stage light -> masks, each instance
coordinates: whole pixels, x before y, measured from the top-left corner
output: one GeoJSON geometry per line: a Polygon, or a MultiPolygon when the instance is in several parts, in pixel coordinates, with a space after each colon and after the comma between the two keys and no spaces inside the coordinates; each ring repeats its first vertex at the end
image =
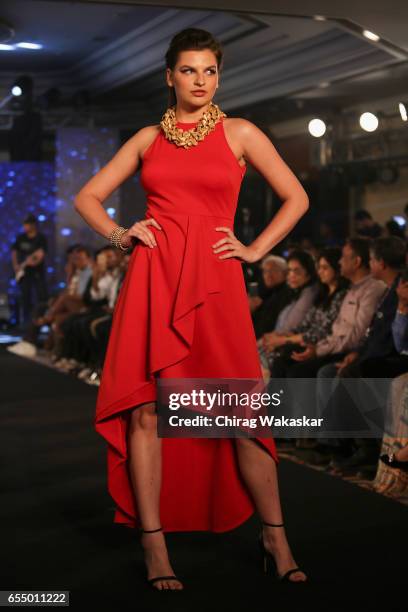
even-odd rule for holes
{"type": "Polygon", "coordinates": [[[408,117],[407,116],[407,109],[405,104],[400,102],[399,105],[399,110],[401,117],[403,121],[407,121],[408,117]]]}
{"type": "Polygon", "coordinates": [[[44,46],[38,43],[26,42],[19,42],[21,43],[17,43],[16,46],[22,48],[26,49],[35,50],[42,49],[43,47],[44,46]]]}
{"type": "Polygon", "coordinates": [[[320,119],[316,118],[314,119],[313,119],[309,122],[308,127],[309,133],[313,136],[317,138],[323,136],[326,130],[326,126],[325,122],[320,119]]]}
{"type": "Polygon", "coordinates": [[[16,79],[11,88],[11,92],[14,97],[30,95],[33,90],[33,79],[27,75],[23,75],[16,79]]]}
{"type": "Polygon", "coordinates": [[[62,236],[67,236],[71,235],[71,229],[69,228],[62,228],[60,232],[62,236]]]}
{"type": "Polygon", "coordinates": [[[380,40],[380,37],[376,34],[368,30],[363,30],[363,35],[368,39],[376,42],[380,40]]]}
{"type": "Polygon", "coordinates": [[[115,215],[116,211],[116,209],[114,208],[107,208],[106,211],[110,217],[113,217],[115,215]]]}
{"type": "Polygon", "coordinates": [[[14,46],[12,45],[10,45],[2,43],[0,45],[0,51],[12,51],[14,50],[14,46]]]}
{"type": "Polygon", "coordinates": [[[372,113],[368,112],[364,112],[360,117],[360,120],[359,120],[361,128],[368,132],[372,132],[376,130],[378,126],[379,122],[377,117],[372,113]]]}

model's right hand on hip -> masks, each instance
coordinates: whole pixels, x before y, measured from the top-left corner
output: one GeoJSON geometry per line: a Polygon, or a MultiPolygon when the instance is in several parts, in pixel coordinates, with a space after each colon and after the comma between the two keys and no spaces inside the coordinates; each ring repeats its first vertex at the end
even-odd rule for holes
{"type": "Polygon", "coordinates": [[[132,225],[121,237],[121,242],[123,246],[130,246],[132,243],[132,239],[136,238],[151,248],[157,245],[154,234],[151,230],[147,229],[149,225],[153,225],[155,227],[160,230],[162,229],[156,220],[152,218],[148,218],[137,222],[132,225]]]}

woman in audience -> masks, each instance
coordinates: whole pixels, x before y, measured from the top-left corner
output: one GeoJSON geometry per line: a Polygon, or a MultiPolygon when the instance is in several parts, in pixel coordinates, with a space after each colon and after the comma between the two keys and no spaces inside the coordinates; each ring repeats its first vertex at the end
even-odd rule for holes
{"type": "Polygon", "coordinates": [[[317,264],[317,271],[319,279],[318,290],[313,307],[308,312],[300,324],[285,333],[278,333],[274,339],[275,353],[271,369],[272,377],[286,377],[286,372],[288,365],[292,364],[293,360],[291,356],[294,351],[301,352],[307,344],[315,344],[320,340],[330,334],[333,322],[336,318],[350,282],[341,275],[339,262],[341,255],[341,248],[333,247],[321,251],[317,264]]]}
{"type": "Polygon", "coordinates": [[[292,289],[291,301],[281,311],[277,319],[274,331],[264,334],[258,341],[259,354],[264,377],[267,381],[270,375],[270,368],[274,357],[273,353],[276,339],[279,335],[287,333],[301,323],[309,309],[312,307],[318,291],[318,288],[315,262],[312,256],[307,252],[300,250],[293,250],[288,257],[287,261],[288,263],[287,284],[292,289]]]}

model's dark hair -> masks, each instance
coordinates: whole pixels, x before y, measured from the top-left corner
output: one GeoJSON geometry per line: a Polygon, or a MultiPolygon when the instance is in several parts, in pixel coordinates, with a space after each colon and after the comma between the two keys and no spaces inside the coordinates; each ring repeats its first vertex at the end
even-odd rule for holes
{"type": "MultiPolygon", "coordinates": [[[[183,51],[192,50],[199,50],[210,49],[215,55],[217,62],[218,72],[222,70],[223,54],[223,50],[220,42],[209,32],[205,30],[197,28],[186,28],[175,35],[172,39],[165,55],[166,68],[173,70],[177,62],[179,53],[183,51]]],[[[168,87],[169,92],[168,103],[169,107],[175,105],[177,101],[174,89],[174,87],[168,87]]]]}

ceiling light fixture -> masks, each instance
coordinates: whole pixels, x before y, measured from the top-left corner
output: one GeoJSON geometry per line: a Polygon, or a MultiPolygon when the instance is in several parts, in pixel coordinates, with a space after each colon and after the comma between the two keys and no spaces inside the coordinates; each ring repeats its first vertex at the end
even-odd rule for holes
{"type": "Polygon", "coordinates": [[[368,30],[363,30],[363,35],[368,39],[376,42],[380,40],[380,37],[376,34],[368,30]]]}
{"type": "Polygon", "coordinates": [[[406,105],[404,103],[400,102],[399,105],[399,110],[401,117],[403,121],[407,121],[408,120],[407,111],[406,105]]]}
{"type": "Polygon", "coordinates": [[[21,42],[16,44],[17,47],[26,49],[35,50],[42,49],[43,45],[39,44],[40,43],[26,42],[21,42]]]}
{"type": "Polygon", "coordinates": [[[309,133],[313,136],[317,138],[323,136],[326,131],[326,125],[324,121],[320,119],[316,118],[314,119],[313,119],[309,122],[308,127],[309,133]]]}
{"type": "Polygon", "coordinates": [[[369,112],[365,112],[360,116],[360,120],[359,120],[361,128],[368,132],[372,132],[376,130],[379,124],[378,118],[373,113],[369,112]]]}

